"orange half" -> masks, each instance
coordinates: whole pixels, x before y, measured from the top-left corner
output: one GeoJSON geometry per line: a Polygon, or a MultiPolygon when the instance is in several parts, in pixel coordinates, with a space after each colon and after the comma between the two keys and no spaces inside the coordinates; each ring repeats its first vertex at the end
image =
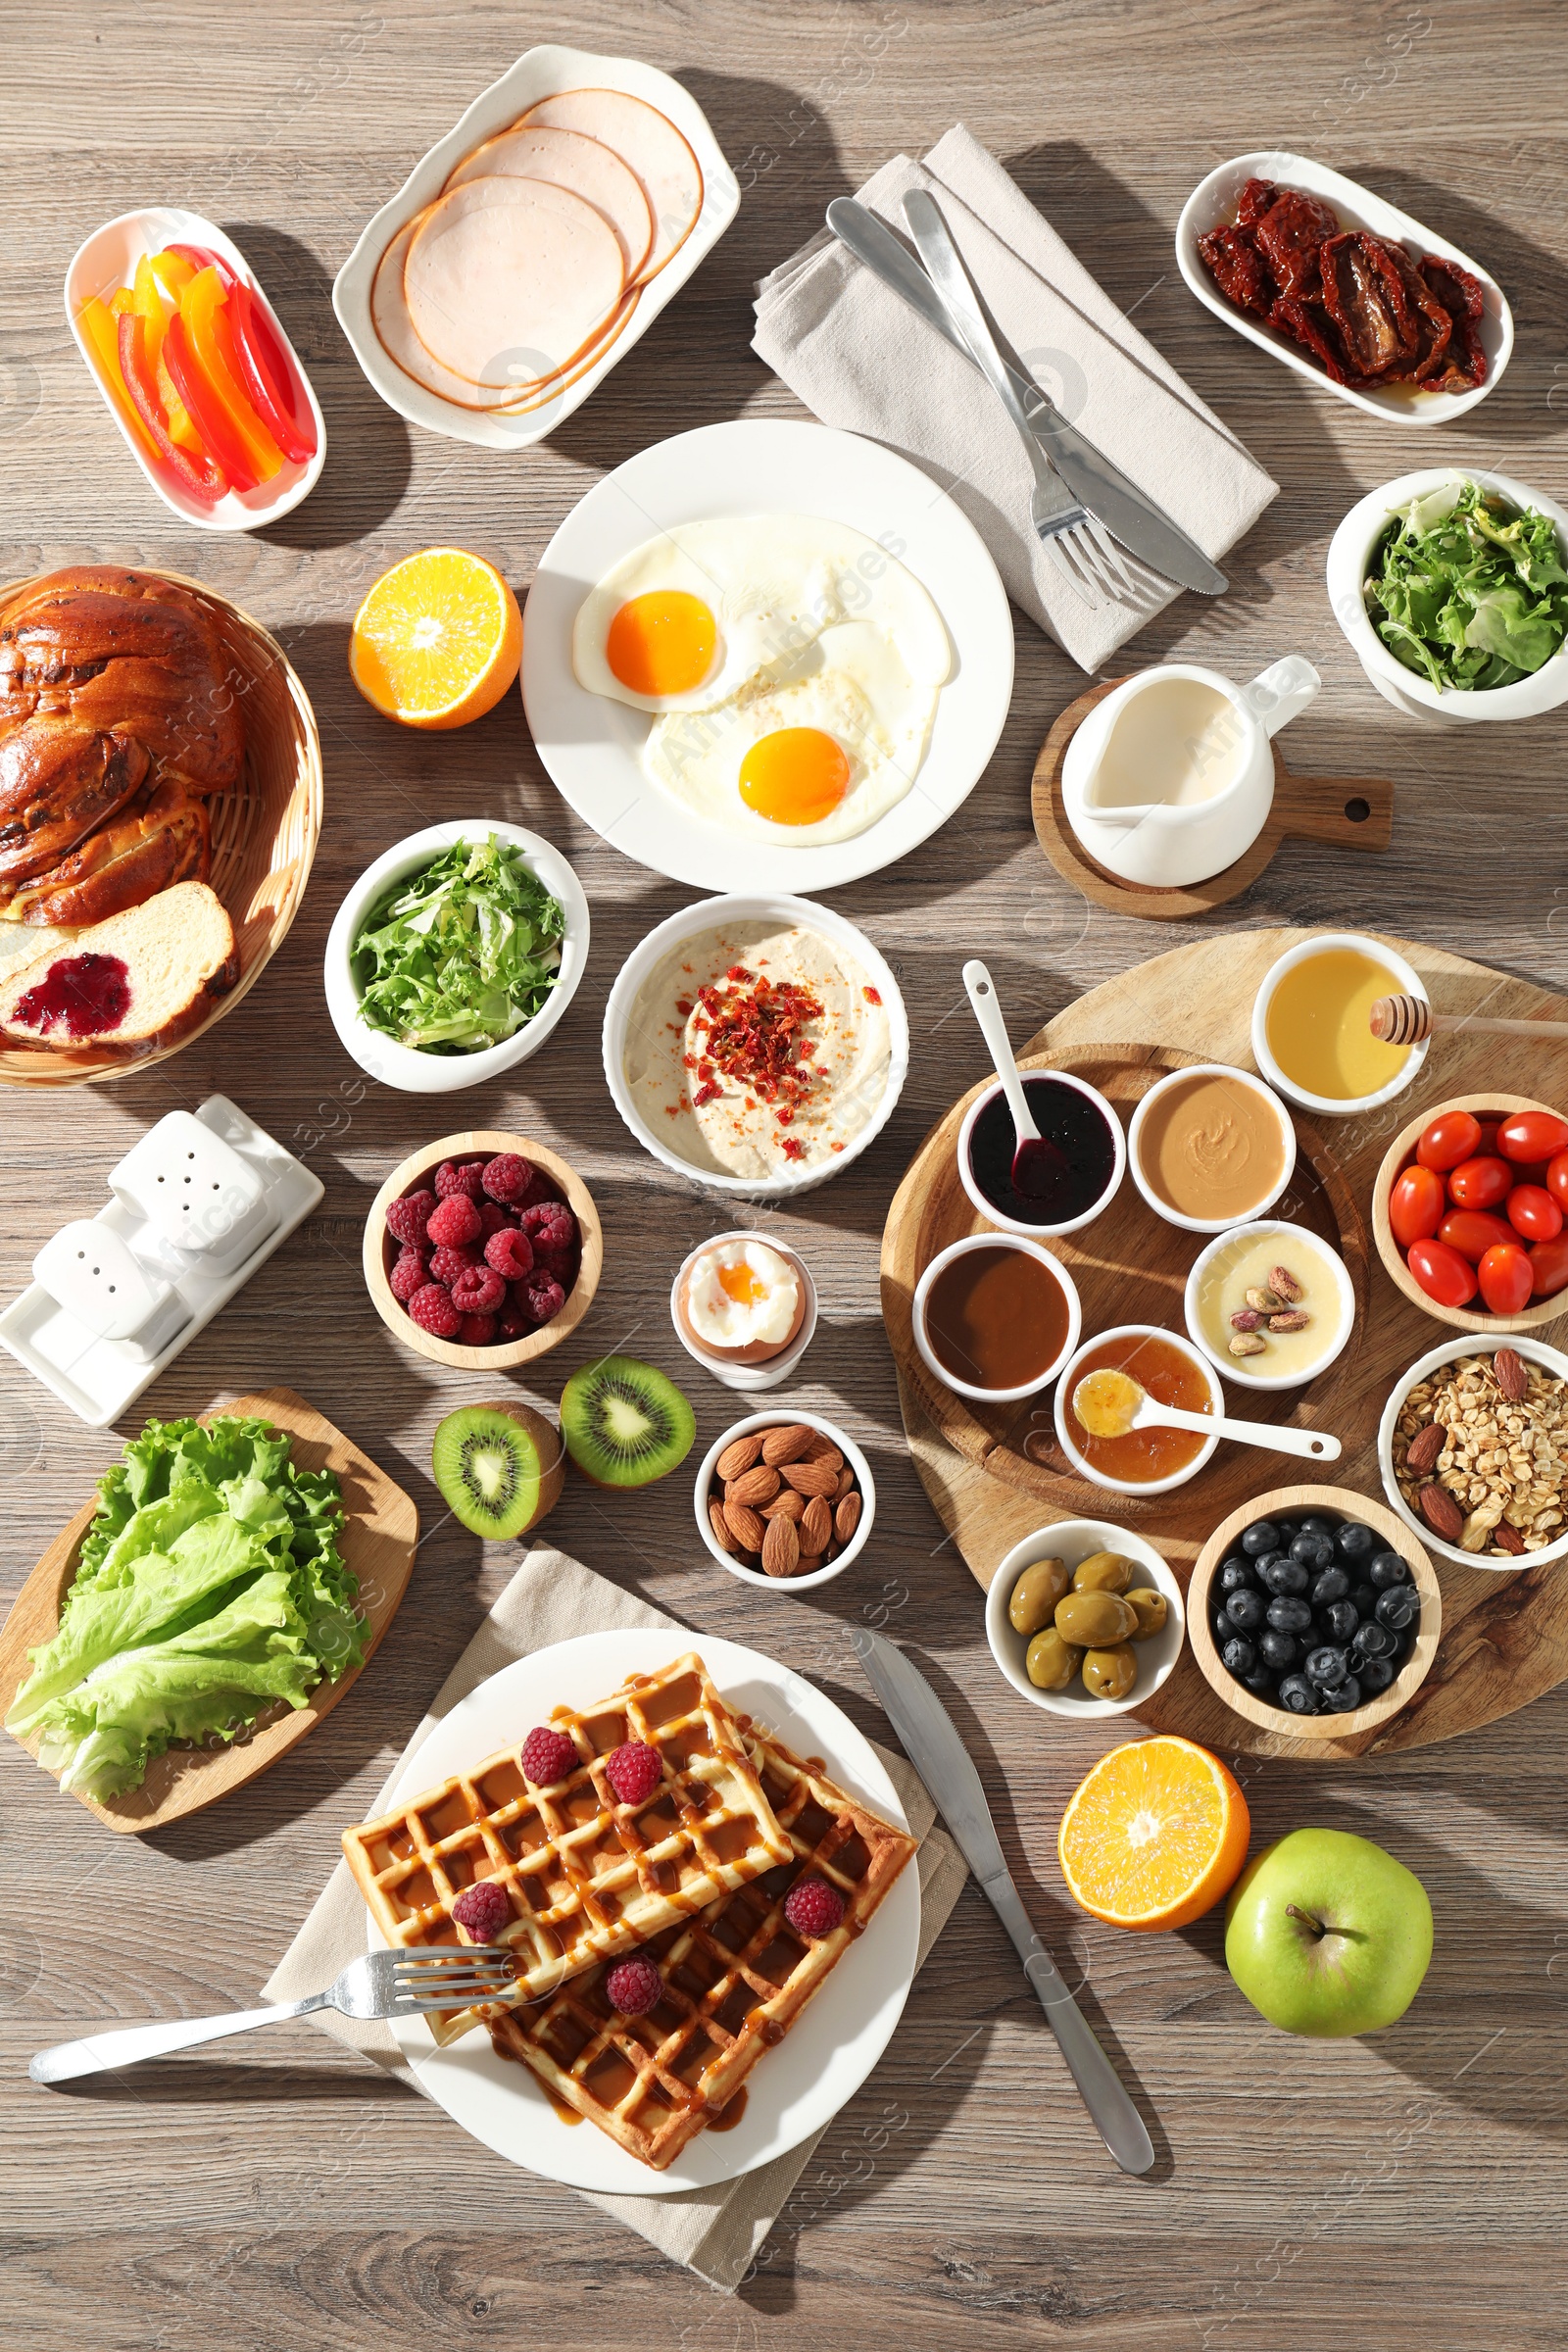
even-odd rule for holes
{"type": "Polygon", "coordinates": [[[513,685],[521,662],[522,619],[514,594],[493,565],[466,551],[433,547],[406,559],[376,580],[359,611],[352,631],[348,663],[356,686],[375,709],[402,724],[431,730],[451,729],[476,720],[495,706],[513,685]]]}
{"type": "Polygon", "coordinates": [[[1069,1891],[1085,1912],[1115,1925],[1135,1931],[1169,1931],[1191,1924],[1221,1900],[1242,1871],[1250,1838],[1250,1814],[1240,1787],[1222,1762],[1199,1744],[1174,1736],[1161,1736],[1122,1744],[1102,1758],[1079,1787],[1063,1814],[1058,1837],[1058,1858],[1069,1891]]]}

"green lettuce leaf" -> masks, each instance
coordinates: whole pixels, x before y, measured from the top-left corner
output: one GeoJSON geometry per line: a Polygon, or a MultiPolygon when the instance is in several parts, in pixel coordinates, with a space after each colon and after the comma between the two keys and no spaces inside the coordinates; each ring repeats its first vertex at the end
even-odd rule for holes
{"type": "Polygon", "coordinates": [[[564,920],[562,907],[530,870],[521,850],[489,837],[484,843],[460,842],[393,888],[370,911],[351,949],[351,966],[365,1022],[411,1048],[446,1054],[476,1052],[505,1040],[541,1009],[558,978],[564,920]]]}

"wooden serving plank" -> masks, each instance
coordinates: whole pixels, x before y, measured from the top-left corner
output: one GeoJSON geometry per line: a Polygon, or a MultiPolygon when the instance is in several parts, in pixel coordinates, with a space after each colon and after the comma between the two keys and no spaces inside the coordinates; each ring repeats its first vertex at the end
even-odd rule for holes
{"type": "MultiPolygon", "coordinates": [[[[971,1446],[955,1443],[952,1409],[962,1401],[944,1395],[940,1415],[908,1332],[907,1297],[917,1250],[941,1222],[933,1192],[945,1193],[961,1104],[926,1138],[896,1195],[883,1236],[883,1299],[911,1458],[952,1541],[983,1588],[1011,1546],[1039,1527],[1078,1514],[1127,1522],[1155,1543],[1184,1586],[1202,1544],[1239,1497],[1283,1484],[1284,1458],[1258,1453],[1237,1466],[1228,1447],[1190,1485],[1144,1505],[1063,1479],[1054,1494],[1044,1479],[1021,1482],[994,1428],[971,1446]]],[[[1568,1678],[1568,1629],[1556,1566],[1502,1572],[1437,1563],[1444,1604],[1444,1634],[1429,1676],[1399,1716],[1349,1742],[1303,1742],[1254,1727],[1216,1697],[1186,1651],[1164,1689],[1135,1713],[1152,1729],[1176,1731],[1215,1747],[1267,1756],[1326,1758],[1411,1748],[1457,1736],[1513,1711],[1568,1678]]],[[[1270,964],[1310,931],[1273,928],[1221,934],[1168,952],[1086,993],[1028,1043],[1020,1059],[1048,1058],[1086,1072],[1082,1054],[1128,1054],[1128,1041],[1164,1049],[1166,1067],[1188,1056],[1254,1068],[1249,1041],[1252,999],[1270,964]]],[[[1343,1179],[1359,1221],[1388,1145],[1410,1119],[1463,1094],[1498,1088],[1560,1102],[1568,1097],[1568,1044],[1460,1032],[1439,1034],[1415,1082],[1382,1109],[1322,1125],[1331,1158],[1318,1173],[1343,1179]]],[[[1333,1481],[1382,1500],[1375,1423],[1394,1381],[1436,1343],[1443,1327],[1399,1293],[1377,1258],[1364,1262],[1364,1306],[1334,1391],[1332,1419],[1304,1400],[1298,1409],[1347,1442],[1333,1481]]],[[[1563,999],[1464,958],[1389,935],[1389,943],[1417,969],[1437,1010],[1536,1018],[1563,1015],[1563,999]]],[[[1103,1217],[1068,1241],[1118,1253],[1130,1201],[1144,1206],[1128,1183],[1103,1217]]],[[[1180,1295],[1166,1280],[1146,1318],[1182,1329],[1180,1295]]],[[[1268,1401],[1250,1390],[1231,1389],[1232,1409],[1250,1414],[1268,1401]]],[[[1186,1247],[1189,1264],[1202,1238],[1161,1228],[1186,1247]]],[[[1562,1317],[1539,1336],[1561,1345],[1562,1317]]],[[[1324,1381],[1291,1395],[1311,1401],[1324,1381]]]]}
{"type": "MultiPolygon", "coordinates": [[[[262,1772],[312,1731],[354,1685],[396,1613],[411,1576],[417,1541],[417,1511],[413,1499],[348,1439],[291,1389],[279,1388],[237,1398],[200,1416],[205,1423],[220,1418],[262,1418],[293,1438],[292,1458],[303,1470],[335,1470],[342,1484],[345,1523],[339,1548],[359,1586],[358,1604],[368,1623],[364,1662],[334,1683],[323,1681],[303,1709],[279,1708],[261,1718],[251,1735],[218,1749],[174,1746],[153,1761],[141,1786],[102,1804],[83,1796],[77,1799],[116,1833],[143,1833],[203,1809],[262,1772]]],[[[24,1584],[0,1632],[0,1714],[8,1709],[28,1670],[27,1652],[50,1640],[58,1628],[61,1603],[74,1575],[78,1549],[97,1509],[96,1492],[49,1546],[24,1584]]],[[[21,1742],[35,1757],[42,1739],[35,1734],[21,1742]]]]}

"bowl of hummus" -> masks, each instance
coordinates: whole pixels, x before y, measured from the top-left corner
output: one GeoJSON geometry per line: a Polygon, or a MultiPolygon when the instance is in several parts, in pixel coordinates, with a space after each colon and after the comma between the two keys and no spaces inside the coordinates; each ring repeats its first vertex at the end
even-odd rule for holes
{"type": "Polygon", "coordinates": [[[908,1071],[908,1033],[902,997],[888,965],[863,933],[828,908],[790,895],[734,895],[703,901],[659,925],[629,956],[609,996],[602,1047],[607,1085],[626,1127],[662,1166],[720,1192],[774,1199],[812,1189],[857,1157],[885,1126],[908,1071]]]}

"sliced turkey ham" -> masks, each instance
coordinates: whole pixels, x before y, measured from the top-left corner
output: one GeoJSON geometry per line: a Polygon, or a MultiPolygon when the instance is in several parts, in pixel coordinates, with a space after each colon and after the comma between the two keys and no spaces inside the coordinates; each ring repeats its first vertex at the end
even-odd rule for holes
{"type": "Polygon", "coordinates": [[[510,370],[520,356],[535,363],[539,377],[561,372],[597,337],[619,305],[626,282],[619,240],[608,221],[583,196],[545,181],[491,175],[454,187],[437,200],[415,229],[404,265],[404,293],[415,333],[432,358],[473,386],[517,388],[510,370]]]}
{"type": "Polygon", "coordinates": [[[461,163],[447,180],[448,189],[484,176],[511,176],[547,181],[580,195],[608,220],[619,239],[627,283],[636,278],[649,255],[654,233],[653,211],[640,180],[626,163],[606,144],[577,131],[541,124],[508,130],[490,139],[461,163]]]}
{"type": "Polygon", "coordinates": [[[554,94],[536,103],[522,117],[516,128],[540,126],[575,130],[612,149],[636,174],[649,198],[655,225],[654,245],[639,273],[643,283],[661,270],[691,233],[701,211],[704,187],[701,169],[690,145],[667,118],[642,100],[620,91],[599,88],[581,88],[554,94]]]}

